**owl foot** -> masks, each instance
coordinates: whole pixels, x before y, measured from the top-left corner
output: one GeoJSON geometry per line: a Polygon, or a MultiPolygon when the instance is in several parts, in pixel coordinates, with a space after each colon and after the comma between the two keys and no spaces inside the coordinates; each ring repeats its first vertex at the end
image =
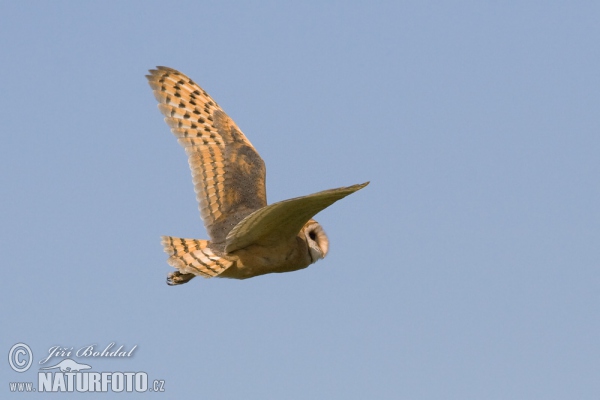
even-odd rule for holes
{"type": "Polygon", "coordinates": [[[185,274],[180,273],[182,272],[176,271],[175,272],[169,273],[166,280],[166,283],[170,286],[178,285],[186,283],[195,277],[195,275],[191,273],[185,274]]]}

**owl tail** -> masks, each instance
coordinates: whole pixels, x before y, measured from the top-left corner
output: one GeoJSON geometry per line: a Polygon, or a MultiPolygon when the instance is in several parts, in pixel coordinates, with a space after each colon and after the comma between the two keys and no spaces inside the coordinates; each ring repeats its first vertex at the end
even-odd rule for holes
{"type": "Polygon", "coordinates": [[[209,241],[205,240],[189,239],[178,238],[167,236],[162,236],[162,242],[165,252],[170,255],[167,261],[169,265],[179,270],[168,275],[167,282],[170,285],[176,285],[186,283],[197,275],[207,278],[215,277],[231,266],[234,262],[216,255],[209,247],[209,241]]]}

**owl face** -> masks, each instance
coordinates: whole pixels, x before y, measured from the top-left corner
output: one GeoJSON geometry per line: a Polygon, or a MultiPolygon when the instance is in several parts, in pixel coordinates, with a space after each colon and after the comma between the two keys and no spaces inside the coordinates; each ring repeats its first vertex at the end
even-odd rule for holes
{"type": "Polygon", "coordinates": [[[304,226],[302,230],[304,234],[308,248],[311,260],[311,264],[316,262],[318,260],[323,258],[327,255],[329,246],[329,241],[323,229],[317,221],[310,219],[304,226]]]}

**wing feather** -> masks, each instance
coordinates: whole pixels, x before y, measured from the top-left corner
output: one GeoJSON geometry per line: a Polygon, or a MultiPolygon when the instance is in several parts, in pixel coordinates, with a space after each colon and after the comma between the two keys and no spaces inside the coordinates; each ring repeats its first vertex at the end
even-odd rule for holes
{"type": "Polygon", "coordinates": [[[306,196],[281,201],[262,208],[249,215],[236,225],[227,236],[225,251],[230,253],[253,244],[266,245],[271,245],[277,242],[297,235],[307,221],[319,212],[339,200],[367,186],[369,182],[361,184],[327,190],[306,196]]]}
{"type": "Polygon", "coordinates": [[[148,81],[158,102],[158,107],[179,143],[187,153],[200,213],[212,242],[218,250],[224,246],[227,233],[245,217],[254,211],[266,206],[265,175],[265,167],[263,161],[252,145],[237,126],[205,91],[188,77],[172,68],[158,67],[147,75],[148,81]]]}

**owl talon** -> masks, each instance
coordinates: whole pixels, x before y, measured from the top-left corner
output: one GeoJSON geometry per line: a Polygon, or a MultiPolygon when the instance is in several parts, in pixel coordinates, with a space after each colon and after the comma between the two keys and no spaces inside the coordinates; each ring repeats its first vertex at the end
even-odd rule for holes
{"type": "Polygon", "coordinates": [[[166,281],[167,285],[172,286],[178,285],[186,283],[195,277],[195,275],[190,273],[188,274],[183,274],[178,271],[174,271],[176,272],[169,273],[166,279],[166,281]]]}

